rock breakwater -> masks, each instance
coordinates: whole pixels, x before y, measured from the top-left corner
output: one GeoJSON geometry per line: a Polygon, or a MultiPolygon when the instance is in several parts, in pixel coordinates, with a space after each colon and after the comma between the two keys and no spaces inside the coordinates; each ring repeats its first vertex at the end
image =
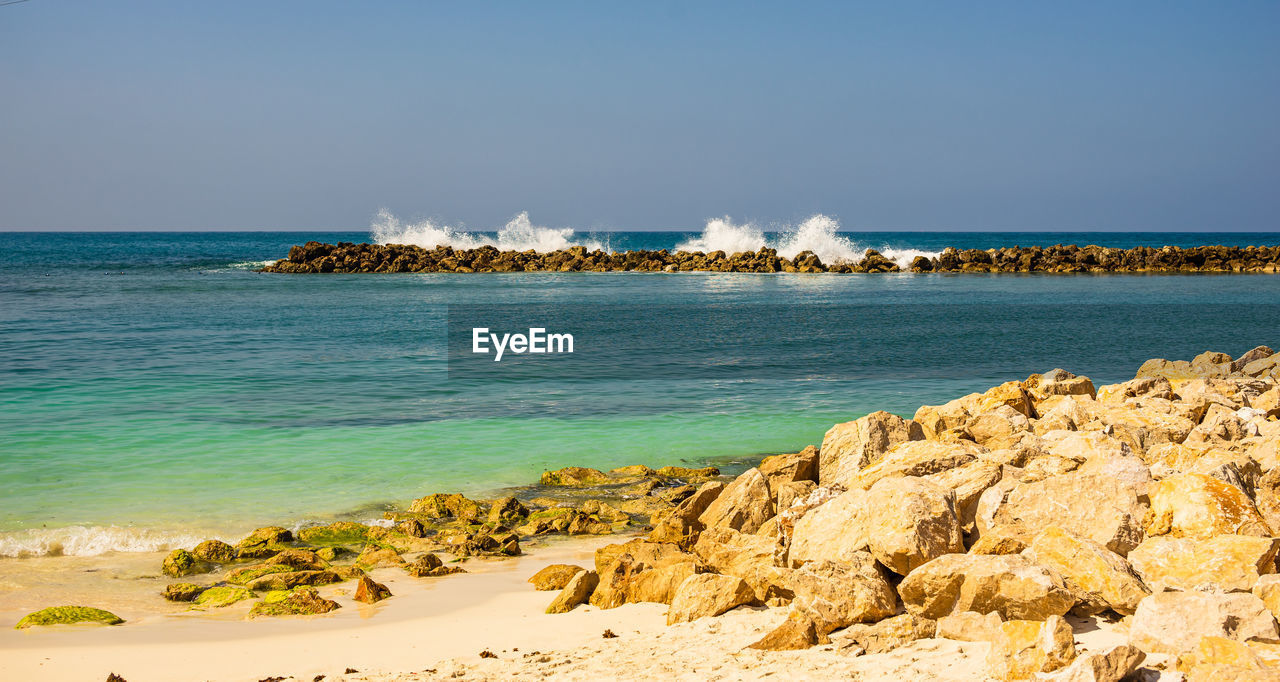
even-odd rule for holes
{"type": "Polygon", "coordinates": [[[314,241],[291,247],[288,257],[262,268],[262,272],[291,273],[581,272],[633,271],[644,272],[682,272],[686,271],[776,273],[997,272],[1097,273],[1114,272],[1280,272],[1280,246],[1245,247],[1209,246],[1182,248],[1173,246],[1124,249],[1093,246],[1012,247],[986,250],[948,248],[936,257],[917,256],[906,269],[871,248],[858,262],[825,263],[812,252],[801,252],[792,258],[780,257],[775,249],[727,254],[722,250],[709,253],[660,250],[609,252],[578,246],[550,252],[501,251],[492,246],[464,249],[442,246],[430,249],[409,245],[340,242],[332,245],[314,241]]]}

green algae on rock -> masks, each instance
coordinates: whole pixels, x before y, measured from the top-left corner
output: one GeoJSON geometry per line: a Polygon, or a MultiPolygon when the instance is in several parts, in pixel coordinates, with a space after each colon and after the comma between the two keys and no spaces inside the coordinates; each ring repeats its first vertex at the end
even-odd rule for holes
{"type": "Polygon", "coordinates": [[[311,615],[326,613],[341,607],[337,602],[323,598],[313,587],[302,587],[289,591],[273,591],[266,594],[263,599],[256,603],[250,610],[249,617],[266,616],[311,615]]]}
{"type": "Polygon", "coordinates": [[[237,569],[230,572],[225,578],[226,582],[238,585],[246,585],[256,579],[268,574],[289,572],[295,570],[287,565],[277,564],[273,565],[261,564],[256,564],[237,569]]]}
{"type": "Polygon", "coordinates": [[[240,601],[253,598],[255,596],[253,592],[245,588],[230,586],[220,586],[209,588],[200,593],[194,600],[194,608],[201,608],[205,607],[216,608],[225,607],[240,601]]]}
{"type": "Polygon", "coordinates": [[[187,575],[210,572],[211,568],[208,564],[200,560],[192,553],[182,549],[176,549],[166,556],[162,564],[163,573],[171,577],[182,577],[187,575]]]}
{"type": "Polygon", "coordinates": [[[16,625],[14,629],[25,629],[30,627],[82,623],[94,623],[106,625],[117,625],[126,621],[110,612],[96,608],[80,606],[51,607],[34,612],[22,618],[16,625]]]}
{"type": "Polygon", "coordinates": [[[201,542],[191,552],[196,558],[204,561],[216,563],[230,563],[238,560],[238,551],[232,546],[219,540],[213,539],[201,542]]]}
{"type": "Polygon", "coordinates": [[[200,593],[206,589],[205,587],[191,583],[176,583],[167,585],[163,593],[164,598],[170,601],[183,602],[189,602],[195,599],[200,593]]]}
{"type": "Polygon", "coordinates": [[[363,543],[367,537],[370,529],[368,525],[347,521],[340,521],[326,525],[307,527],[298,531],[297,539],[302,542],[317,545],[351,545],[363,543]]]}

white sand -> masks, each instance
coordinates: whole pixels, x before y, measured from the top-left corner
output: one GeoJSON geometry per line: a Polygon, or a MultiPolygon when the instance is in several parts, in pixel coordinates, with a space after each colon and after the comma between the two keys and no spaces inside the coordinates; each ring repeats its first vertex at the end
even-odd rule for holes
{"type": "MultiPolygon", "coordinates": [[[[594,548],[619,539],[606,537],[555,544],[514,560],[468,562],[469,574],[416,580],[399,569],[380,569],[371,575],[389,586],[395,596],[373,607],[351,601],[352,583],[321,588],[321,593],[340,602],[343,608],[323,616],[243,620],[249,601],[209,614],[146,612],[117,627],[65,626],[18,631],[0,628],[0,680],[104,680],[111,671],[131,682],[179,682],[187,680],[259,680],[272,676],[311,681],[323,674],[326,682],[445,679],[459,674],[465,679],[761,679],[812,679],[855,676],[867,680],[980,680],[988,644],[925,640],[886,654],[859,656],[838,644],[797,652],[761,652],[743,649],[785,618],[784,609],[742,608],[720,617],[667,628],[664,604],[640,604],[602,611],[584,605],[567,614],[547,615],[542,612],[556,593],[535,591],[525,580],[537,570],[554,562],[592,566],[594,548]],[[495,660],[479,657],[485,649],[499,656],[495,660]],[[601,637],[607,628],[618,635],[615,639],[601,637]]],[[[1077,621],[1077,638],[1086,649],[1098,650],[1123,641],[1123,636],[1107,624],[1077,621]]]]}

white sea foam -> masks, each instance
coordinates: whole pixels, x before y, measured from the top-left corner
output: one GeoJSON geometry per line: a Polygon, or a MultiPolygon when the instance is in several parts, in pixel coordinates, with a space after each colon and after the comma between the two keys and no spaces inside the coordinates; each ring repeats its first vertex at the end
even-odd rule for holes
{"type": "MultiPolygon", "coordinates": [[[[676,249],[682,251],[699,251],[706,253],[719,250],[731,255],[736,252],[756,251],[764,247],[775,248],[780,256],[791,258],[804,251],[814,252],[825,264],[857,262],[863,258],[867,246],[856,243],[847,236],[838,233],[840,226],[834,218],[817,213],[798,225],[782,230],[774,240],[769,240],[761,229],[749,223],[736,225],[728,216],[709,220],[702,234],[678,245],[676,249]]],[[[877,249],[881,254],[905,268],[917,256],[936,257],[939,253],[910,249],[895,249],[887,246],[877,249]]]]}
{"type": "Polygon", "coordinates": [[[449,246],[460,249],[471,249],[483,246],[493,246],[503,251],[524,251],[532,249],[538,252],[551,252],[578,245],[585,246],[590,250],[603,249],[603,245],[593,240],[574,239],[575,231],[571,228],[549,228],[532,224],[527,212],[521,212],[497,231],[496,238],[480,233],[466,232],[447,225],[441,225],[427,219],[414,223],[404,223],[385,209],[381,209],[372,226],[372,237],[379,244],[408,244],[430,249],[439,246],[449,246]]]}
{"type": "Polygon", "coordinates": [[[111,552],[147,552],[160,551],[183,547],[192,547],[208,537],[185,532],[167,532],[141,528],[113,526],[73,526],[53,529],[33,529],[0,534],[0,557],[59,556],[93,556],[111,552]]]}

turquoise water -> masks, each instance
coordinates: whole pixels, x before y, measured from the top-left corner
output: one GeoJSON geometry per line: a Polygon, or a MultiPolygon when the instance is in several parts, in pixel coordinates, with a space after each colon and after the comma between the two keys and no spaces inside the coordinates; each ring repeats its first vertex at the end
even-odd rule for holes
{"type": "MultiPolygon", "coordinates": [[[[363,241],[365,233],[24,234],[2,234],[9,251],[0,275],[0,555],[42,550],[55,537],[74,553],[145,547],[191,529],[226,529],[364,514],[435,491],[478,492],[533,482],[544,468],[697,462],[793,450],[818,441],[829,426],[879,408],[909,414],[917,408],[1058,365],[1105,383],[1126,379],[1146,357],[1188,357],[1209,348],[1235,354],[1280,339],[1280,277],[1264,275],[809,275],[576,273],[281,276],[251,271],[306,239],[363,241]],[[751,338],[755,350],[794,360],[786,372],[714,376],[691,372],[646,374],[661,358],[630,352],[627,338],[600,361],[621,372],[609,378],[591,377],[590,355],[564,379],[505,380],[501,373],[460,378],[446,371],[447,306],[560,304],[596,311],[596,323],[637,335],[636,327],[609,318],[635,306],[741,310],[742,326],[718,328],[724,342],[679,349],[688,367],[733,364],[735,338],[758,330],[747,318],[784,305],[815,318],[799,333],[751,338]]],[[[1277,244],[1280,234],[857,234],[859,244],[934,251],[941,248],[1068,243],[1115,245],[1277,244]]],[[[604,236],[613,248],[670,248],[690,234],[618,233],[604,236]]]]}

